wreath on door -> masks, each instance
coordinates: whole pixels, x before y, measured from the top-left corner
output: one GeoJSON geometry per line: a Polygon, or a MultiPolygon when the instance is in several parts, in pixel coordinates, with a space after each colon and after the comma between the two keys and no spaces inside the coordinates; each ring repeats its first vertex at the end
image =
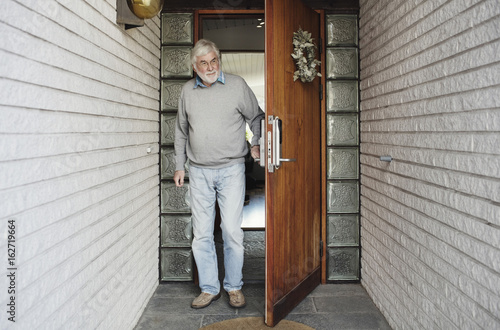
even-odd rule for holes
{"type": "Polygon", "coordinates": [[[294,51],[291,55],[295,61],[297,70],[294,73],[293,78],[295,82],[299,77],[302,82],[312,82],[316,76],[322,77],[318,69],[321,63],[319,60],[315,59],[315,53],[317,48],[310,33],[299,28],[298,32],[294,32],[293,41],[294,51]]]}

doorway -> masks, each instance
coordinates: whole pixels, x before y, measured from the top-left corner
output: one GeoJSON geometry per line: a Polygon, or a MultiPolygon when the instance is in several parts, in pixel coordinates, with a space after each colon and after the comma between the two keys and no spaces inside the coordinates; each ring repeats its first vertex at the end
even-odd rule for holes
{"type": "MultiPolygon", "coordinates": [[[[213,14],[207,13],[199,15],[199,39],[204,38],[212,41],[220,48],[222,69],[225,74],[234,74],[242,77],[253,91],[261,108],[265,111],[265,58],[264,54],[265,44],[264,14],[246,12],[242,14],[213,14]]],[[[246,283],[265,280],[265,169],[248,154],[245,163],[246,186],[245,203],[243,211],[243,222],[242,227],[244,231],[245,259],[243,269],[243,279],[246,283]]],[[[220,276],[223,276],[223,244],[221,233],[216,231],[215,236],[216,246],[219,263],[220,276]]],[[[247,141],[251,140],[253,134],[247,124],[247,141]]]]}
{"type": "MultiPolygon", "coordinates": [[[[170,167],[172,119],[181,81],[193,78],[188,54],[195,41],[203,37],[216,42],[222,50],[223,70],[244,76],[237,67],[231,72],[230,62],[241,62],[238,58],[259,52],[249,46],[253,38],[239,31],[225,34],[221,30],[237,30],[250,27],[265,26],[266,102],[266,144],[271,152],[266,165],[272,167],[265,171],[265,217],[265,225],[245,224],[245,233],[256,232],[265,233],[267,242],[254,240],[252,246],[260,246],[264,252],[266,272],[260,267],[266,280],[266,305],[277,309],[299,299],[280,298],[281,285],[293,286],[297,282],[304,283],[304,275],[310,278],[312,274],[304,271],[311,268],[310,261],[314,260],[314,286],[319,272],[315,260],[320,259],[321,281],[336,280],[359,280],[359,252],[359,237],[355,221],[346,221],[346,217],[358,219],[350,214],[354,209],[336,209],[337,203],[359,205],[350,189],[341,189],[359,176],[346,178],[347,167],[356,169],[358,165],[343,161],[350,145],[345,144],[344,134],[357,136],[358,126],[345,119],[346,115],[357,116],[359,101],[355,96],[346,108],[346,100],[357,95],[357,73],[357,56],[344,56],[345,52],[357,54],[357,15],[335,14],[325,15],[324,11],[312,11],[299,0],[268,0],[265,11],[233,10],[199,10],[189,13],[166,13],[162,14],[161,111],[162,156],[161,161],[161,213],[162,219],[161,268],[162,280],[193,280],[191,253],[188,247],[190,239],[188,191],[174,191],[169,183],[171,178],[170,167]],[[321,55],[323,80],[312,84],[301,84],[289,79],[295,67],[289,56],[293,51],[290,41],[300,27],[310,32],[320,26],[320,30],[313,36],[313,40],[328,40],[318,49],[327,49],[321,55]],[[293,164],[287,164],[273,174],[274,159],[280,150],[303,168],[298,172],[293,164]],[[260,15],[262,21],[246,23],[243,16],[260,15]],[[203,29],[202,19],[214,19],[214,26],[203,29]],[[336,74],[337,69],[344,71],[349,66],[349,76],[336,74]],[[305,176],[320,173],[321,177],[309,178],[298,184],[305,176]],[[281,148],[281,133],[281,121],[286,139],[281,148]],[[319,94],[321,106],[312,105],[319,94]],[[313,99],[305,101],[304,95],[316,95],[313,99]],[[354,248],[350,235],[358,237],[354,248]],[[345,224],[352,224],[353,230],[347,232],[345,224]],[[317,167],[320,153],[322,156],[321,167],[317,167]],[[317,204],[319,190],[321,203],[317,204]],[[345,277],[346,270],[353,274],[345,277]],[[356,253],[346,254],[348,249],[356,253]],[[319,12],[320,22],[315,19],[319,12]],[[339,36],[331,31],[342,32],[339,36]],[[316,124],[321,117],[320,127],[316,124]],[[295,155],[301,149],[302,155],[295,155]],[[291,278],[298,278],[292,284],[291,278]],[[299,117],[294,110],[301,112],[299,117]]],[[[255,194],[249,194],[250,205],[256,205],[250,199],[255,194]]],[[[252,164],[255,170],[260,168],[252,164]]]]}
{"type": "MultiPolygon", "coordinates": [[[[266,158],[265,183],[265,228],[250,226],[245,231],[245,251],[244,282],[252,281],[246,268],[252,258],[247,254],[254,248],[261,251],[260,261],[256,267],[266,284],[266,316],[271,324],[280,319],[313,288],[320,282],[321,173],[320,166],[320,84],[317,79],[313,84],[303,85],[292,81],[295,65],[289,55],[293,52],[292,36],[302,25],[309,31],[315,30],[314,39],[319,37],[319,14],[305,7],[299,0],[294,0],[302,10],[290,11],[295,5],[288,8],[285,0],[269,1],[277,7],[266,6],[266,22],[260,21],[244,25],[258,32],[265,25],[260,52],[265,52],[265,96],[263,107],[268,117],[264,124],[265,145],[269,152],[266,158]],[[262,234],[260,240],[249,237],[251,233],[262,234]],[[294,163],[282,166],[281,161],[294,163]],[[282,158],[281,150],[289,158],[282,158]],[[305,12],[308,18],[303,21],[305,12]]],[[[209,12],[200,10],[195,12],[190,21],[180,19],[182,14],[165,14],[162,21],[162,82],[165,86],[161,95],[173,95],[178,89],[170,86],[171,82],[166,79],[187,79],[192,76],[188,50],[200,38],[209,38],[218,44],[222,52],[222,70],[227,71],[232,58],[241,58],[244,52],[256,54],[260,51],[249,47],[252,38],[242,33],[233,33],[243,45],[242,50],[233,45],[224,45],[232,38],[218,30],[243,28],[239,24],[244,15],[259,15],[262,21],[264,11],[257,13],[231,11],[236,17],[221,16],[220,12],[209,12]],[[216,20],[211,32],[203,31],[204,24],[198,24],[211,18],[216,20]],[[194,32],[194,38],[188,38],[190,31],[194,32]]],[[[162,213],[189,213],[189,190],[170,189],[170,183],[162,181],[162,213]],[[182,201],[175,206],[173,201],[182,201]]],[[[180,246],[166,245],[161,250],[167,257],[161,265],[170,272],[177,271],[187,273],[191,250],[182,259],[180,246]]],[[[175,109],[165,108],[163,131],[166,137],[173,130],[168,120],[175,109]]],[[[173,226],[165,225],[166,233],[178,233],[180,216],[175,216],[173,226]]],[[[164,279],[182,280],[180,276],[169,276],[164,279]]],[[[253,162],[248,174],[257,168],[253,162]]],[[[185,223],[190,224],[188,216],[185,223]]],[[[191,232],[183,229],[184,234],[191,232]]]]}

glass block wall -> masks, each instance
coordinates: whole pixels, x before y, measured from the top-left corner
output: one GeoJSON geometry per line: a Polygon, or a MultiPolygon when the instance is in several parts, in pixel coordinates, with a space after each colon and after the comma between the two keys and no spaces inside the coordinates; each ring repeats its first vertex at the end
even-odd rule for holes
{"type": "Polygon", "coordinates": [[[326,34],[327,38],[326,47],[326,102],[327,112],[326,116],[327,164],[327,281],[340,281],[359,280],[360,273],[359,204],[360,185],[359,180],[359,89],[358,20],[357,15],[326,15],[326,34]]]}
{"type": "Polygon", "coordinates": [[[193,258],[191,249],[192,231],[190,208],[188,173],[188,168],[186,167],[187,180],[183,187],[177,188],[173,182],[173,177],[175,170],[174,145],[175,120],[181,88],[193,75],[192,67],[190,61],[190,52],[193,45],[193,13],[163,13],[161,19],[162,26],[161,31],[161,84],[160,139],[160,252],[160,280],[165,281],[188,281],[193,279],[193,258]]]}

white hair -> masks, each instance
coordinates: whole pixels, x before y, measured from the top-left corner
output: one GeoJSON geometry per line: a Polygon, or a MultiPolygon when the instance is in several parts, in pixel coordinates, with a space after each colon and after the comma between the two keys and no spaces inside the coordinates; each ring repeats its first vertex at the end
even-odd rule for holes
{"type": "Polygon", "coordinates": [[[191,52],[191,61],[192,65],[196,66],[197,57],[203,56],[211,52],[215,52],[217,56],[217,58],[220,62],[220,52],[217,46],[212,41],[205,39],[200,39],[195,45],[191,52]]]}

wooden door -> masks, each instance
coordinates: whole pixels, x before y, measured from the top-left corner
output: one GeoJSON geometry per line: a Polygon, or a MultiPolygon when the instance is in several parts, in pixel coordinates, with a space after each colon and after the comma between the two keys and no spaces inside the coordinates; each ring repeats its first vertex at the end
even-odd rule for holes
{"type": "MultiPolygon", "coordinates": [[[[266,0],[265,16],[266,36],[266,123],[270,115],[282,119],[282,158],[295,158],[296,162],[285,162],[271,173],[266,163],[266,306],[265,321],[267,325],[274,326],[283,318],[319,284],[321,279],[320,247],[321,204],[320,91],[320,82],[318,77],[312,83],[303,83],[299,80],[293,81],[295,64],[291,55],[293,51],[293,33],[301,28],[312,33],[315,43],[318,44],[320,23],[318,14],[303,4],[301,0],[266,0]]],[[[267,124],[266,141],[271,125],[267,124]]]]}

